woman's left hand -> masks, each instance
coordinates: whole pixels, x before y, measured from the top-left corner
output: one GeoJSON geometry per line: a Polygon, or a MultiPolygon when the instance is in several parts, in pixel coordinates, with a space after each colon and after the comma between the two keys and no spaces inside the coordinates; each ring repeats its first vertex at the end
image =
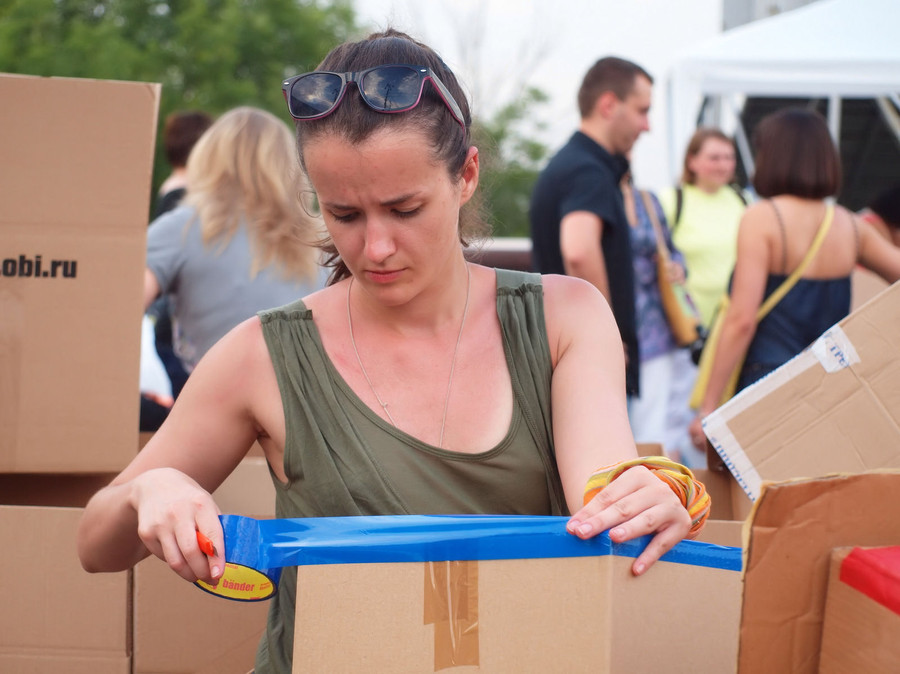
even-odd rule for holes
{"type": "Polygon", "coordinates": [[[588,539],[608,529],[612,542],[619,543],[649,534],[655,534],[645,549],[632,565],[634,575],[641,575],[664,554],[687,536],[691,527],[691,518],[683,504],[671,489],[645,466],[635,466],[625,471],[601,491],[587,504],[572,516],[567,525],[567,531],[583,539],[588,539]]]}
{"type": "Polygon", "coordinates": [[[703,451],[706,449],[707,443],[707,439],[702,426],[702,417],[698,414],[693,420],[689,426],[689,433],[692,443],[696,449],[703,451]]]}

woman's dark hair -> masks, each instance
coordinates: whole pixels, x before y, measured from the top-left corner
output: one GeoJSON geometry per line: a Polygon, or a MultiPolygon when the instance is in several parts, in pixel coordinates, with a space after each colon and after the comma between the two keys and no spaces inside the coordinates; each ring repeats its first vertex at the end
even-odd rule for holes
{"type": "Polygon", "coordinates": [[[163,132],[163,142],[165,154],[168,162],[173,168],[182,168],[186,166],[191,149],[203,134],[212,124],[214,120],[210,115],[202,111],[177,111],[169,115],[165,120],[163,132]]]}
{"type": "MultiPolygon", "coordinates": [[[[398,114],[386,114],[372,110],[361,98],[355,85],[349,85],[341,103],[331,114],[318,120],[296,121],[296,138],[301,166],[305,169],[304,146],[312,139],[327,134],[340,136],[353,143],[361,143],[379,130],[404,126],[418,130],[429,140],[435,158],[446,165],[450,177],[455,181],[461,176],[471,142],[471,115],[467,97],[454,74],[431,48],[399,31],[390,28],[384,32],[372,34],[360,41],[344,43],[333,49],[318,66],[317,70],[340,72],[358,71],[384,64],[407,64],[429,67],[447,88],[463,113],[465,130],[456,120],[430,82],[426,83],[420,103],[414,109],[398,114]]],[[[484,222],[477,212],[477,201],[463,208],[460,215],[459,236],[462,244],[467,245],[473,239],[486,235],[484,222]]],[[[330,239],[325,239],[320,246],[326,254],[325,264],[334,268],[330,281],[335,282],[350,275],[330,239]]]]}
{"type": "Polygon", "coordinates": [[[821,199],[836,195],[840,189],[842,176],[839,155],[824,118],[817,111],[801,108],[787,108],[771,114],[761,120],[754,133],[755,173],[752,181],[755,190],[762,198],[784,194],[813,199],[821,199]]]}

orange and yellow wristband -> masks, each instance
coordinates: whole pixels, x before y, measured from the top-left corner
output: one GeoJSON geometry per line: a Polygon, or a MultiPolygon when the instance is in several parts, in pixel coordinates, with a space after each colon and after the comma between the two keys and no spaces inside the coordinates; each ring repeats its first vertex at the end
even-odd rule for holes
{"type": "Polygon", "coordinates": [[[588,503],[595,496],[628,469],[637,466],[644,466],[670,487],[685,507],[691,518],[692,525],[689,534],[694,535],[702,529],[709,516],[711,501],[704,484],[696,479],[690,469],[665,457],[659,456],[650,456],[622,462],[600,469],[589,478],[584,491],[584,504],[588,503]]]}

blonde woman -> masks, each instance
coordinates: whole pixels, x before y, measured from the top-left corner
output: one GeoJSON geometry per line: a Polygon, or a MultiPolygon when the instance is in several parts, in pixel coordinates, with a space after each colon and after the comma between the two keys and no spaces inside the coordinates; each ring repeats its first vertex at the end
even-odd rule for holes
{"type": "Polygon", "coordinates": [[[170,295],[175,326],[175,351],[190,373],[202,356],[228,331],[260,310],[283,305],[322,287],[325,279],[318,264],[318,250],[312,245],[320,235],[319,221],[303,210],[300,197],[306,187],[299,170],[293,136],[287,125],[269,112],[251,107],[240,107],[223,114],[200,139],[191,153],[187,164],[188,192],[182,206],[156,219],[149,228],[144,291],[145,309],[160,294],[170,295]]]}

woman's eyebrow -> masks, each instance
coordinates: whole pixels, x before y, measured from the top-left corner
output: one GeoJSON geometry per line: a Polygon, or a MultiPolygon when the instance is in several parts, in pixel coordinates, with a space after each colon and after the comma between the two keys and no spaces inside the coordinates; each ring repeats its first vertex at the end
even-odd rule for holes
{"type": "MultiPolygon", "coordinates": [[[[381,202],[381,206],[389,207],[397,205],[416,198],[418,193],[409,193],[381,202]]],[[[320,202],[325,206],[338,210],[353,210],[358,207],[343,204],[336,202],[324,201],[320,202]]]]}

